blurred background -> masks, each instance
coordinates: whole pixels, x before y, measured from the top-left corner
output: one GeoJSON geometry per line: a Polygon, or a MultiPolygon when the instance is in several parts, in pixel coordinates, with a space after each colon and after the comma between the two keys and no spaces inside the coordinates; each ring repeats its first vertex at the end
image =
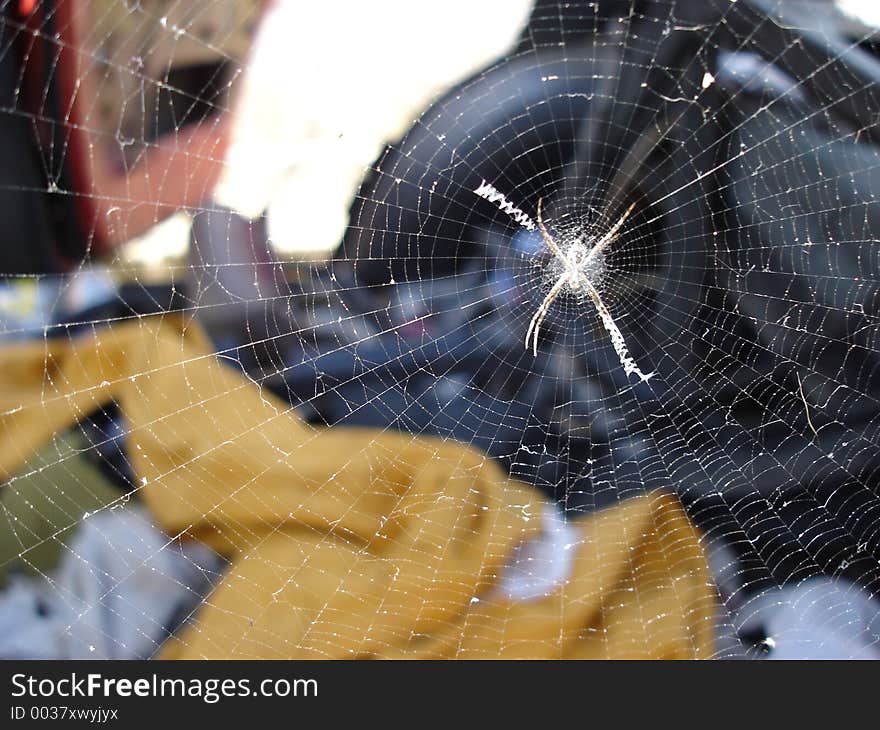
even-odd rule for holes
{"type": "MultiPolygon", "coordinates": [[[[0,340],[9,375],[0,395],[3,432],[0,556],[0,655],[76,656],[97,645],[102,656],[151,657],[224,586],[242,547],[179,539],[156,510],[153,462],[187,453],[198,468],[173,462],[157,481],[181,471],[212,494],[202,468],[218,444],[237,443],[259,427],[247,420],[266,404],[346,446],[370,428],[366,461],[380,463],[388,434],[470,448],[545,505],[541,540],[520,551],[529,588],[546,598],[560,585],[575,525],[659,493],[673,495],[695,529],[716,608],[674,605],[716,625],[713,656],[878,657],[880,569],[880,263],[875,242],[880,234],[880,10],[872,0],[478,0],[318,3],[305,0],[0,0],[0,137],[0,340]],[[597,241],[618,220],[626,224],[588,275],[635,363],[657,376],[637,383],[623,367],[622,351],[582,287],[554,287],[567,269],[547,238],[566,251],[597,241]],[[227,370],[198,372],[188,406],[152,391],[150,421],[110,385],[204,361],[207,348],[227,370]],[[199,447],[153,426],[191,409],[209,414],[199,447]],[[121,636],[91,618],[110,594],[125,595],[121,636]],[[224,397],[211,388],[231,372],[238,378],[223,412],[204,405],[224,397]],[[76,350],[77,342],[127,331],[121,346],[76,350]],[[542,307],[546,315],[533,355],[522,339],[542,307]],[[125,594],[140,569],[162,580],[125,594]],[[160,346],[176,318],[172,363],[160,346]],[[234,393],[245,390],[261,397],[238,411],[234,393]],[[129,553],[137,567],[115,565],[109,556],[129,553]],[[187,326],[206,334],[194,350],[187,326]],[[475,193],[489,183],[503,199],[475,193]],[[550,233],[537,231],[539,204],[550,233]]],[[[280,453],[325,485],[336,472],[310,471],[311,442],[267,439],[266,468],[280,453]]],[[[296,514],[250,506],[238,537],[296,514]]],[[[236,490],[260,483],[262,462],[243,475],[219,459],[236,490]]],[[[388,473],[428,470],[465,459],[457,452],[388,473]]],[[[615,532],[606,550],[636,550],[615,532]]],[[[621,534],[637,517],[620,517],[621,534]]]]}

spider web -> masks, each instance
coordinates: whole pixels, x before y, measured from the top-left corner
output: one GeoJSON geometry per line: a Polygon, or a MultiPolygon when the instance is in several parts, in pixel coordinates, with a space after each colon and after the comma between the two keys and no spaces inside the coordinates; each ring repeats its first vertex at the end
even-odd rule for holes
{"type": "MultiPolygon", "coordinates": [[[[299,418],[329,434],[367,433],[379,453],[388,434],[466,446],[547,501],[545,540],[520,549],[502,585],[526,603],[565,587],[567,545],[577,520],[656,491],[675,494],[699,533],[720,607],[713,656],[870,656],[878,652],[876,596],[880,582],[878,340],[878,46],[868,4],[814,0],[446,2],[428,9],[392,0],[339,10],[278,1],[262,14],[256,3],[95,0],[76,4],[72,20],[47,3],[36,24],[5,0],[0,57],[37,38],[48,49],[72,48],[85,59],[92,90],[73,111],[49,108],[53,90],[43,84],[34,108],[26,71],[38,58],[25,52],[20,79],[0,116],[56,130],[38,154],[45,181],[3,184],[6,198],[100,202],[125,244],[104,252],[94,227],[66,272],[24,272],[2,281],[0,335],[4,344],[67,342],[128,325],[151,334],[173,315],[204,328],[223,364],[299,418]],[[120,170],[131,170],[169,137],[183,144],[196,122],[209,129],[222,114],[233,118],[233,144],[221,156],[208,145],[196,157],[223,165],[214,194],[169,217],[161,200],[176,181],[155,172],[150,200],[83,190],[64,174],[76,136],[89,139],[88,158],[108,154],[120,170]],[[583,287],[562,286],[542,321],[536,354],[523,344],[529,322],[565,269],[535,226],[540,200],[547,229],[562,251],[599,240],[633,206],[619,234],[585,273],[607,312],[607,320],[583,287]],[[153,226],[129,236],[146,204],[153,226]]],[[[0,647],[15,656],[155,656],[169,637],[199,623],[220,589],[248,592],[232,580],[227,556],[169,534],[144,504],[153,483],[138,473],[133,449],[160,421],[134,428],[116,406],[103,405],[56,434],[0,487],[4,588],[0,604],[0,647]],[[37,601],[45,607],[31,634],[8,639],[37,601]],[[87,596],[76,591],[81,574],[95,581],[87,596]],[[156,581],[138,593],[133,584],[148,574],[156,581]],[[57,617],[53,630],[42,630],[46,612],[57,617]],[[113,614],[116,633],[98,616],[113,614]]],[[[231,442],[272,426],[231,412],[219,423],[231,442]]],[[[373,470],[426,468],[393,455],[373,470]]],[[[49,394],[31,409],[38,418],[56,397],[49,394]]],[[[339,471],[364,455],[339,455],[339,471]]],[[[310,439],[296,447],[302,460],[314,446],[310,439]]],[[[220,442],[193,457],[213,458],[220,442]]],[[[459,458],[438,450],[429,462],[459,458]]]]}

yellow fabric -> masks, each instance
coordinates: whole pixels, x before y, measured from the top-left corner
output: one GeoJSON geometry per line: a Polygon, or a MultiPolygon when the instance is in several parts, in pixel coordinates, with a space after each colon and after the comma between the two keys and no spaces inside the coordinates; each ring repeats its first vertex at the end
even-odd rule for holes
{"type": "Polygon", "coordinates": [[[225,576],[188,625],[162,647],[162,658],[364,658],[508,658],[710,657],[716,600],[697,535],[674,497],[657,493],[634,499],[575,522],[579,536],[568,581],[550,596],[516,603],[492,592],[514,547],[538,532],[545,503],[535,491],[509,478],[487,457],[460,444],[369,429],[315,429],[302,422],[287,405],[214,355],[202,330],[173,317],[119,323],[80,337],[9,346],[0,351],[0,479],[9,479],[34,450],[72,422],[113,399],[128,421],[127,449],[141,484],[138,491],[159,524],[172,537],[200,539],[231,559],[225,576]]]}

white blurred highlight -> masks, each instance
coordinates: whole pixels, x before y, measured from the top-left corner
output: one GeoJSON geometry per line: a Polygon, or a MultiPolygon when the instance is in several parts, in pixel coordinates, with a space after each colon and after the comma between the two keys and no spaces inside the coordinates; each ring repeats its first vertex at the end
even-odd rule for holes
{"type": "Polygon", "coordinates": [[[235,104],[236,120],[226,171],[215,193],[217,202],[252,217],[269,208],[270,235],[280,255],[330,251],[341,239],[346,225],[348,209],[366,171],[381,153],[384,144],[400,137],[430,102],[462,79],[508,51],[527,21],[531,0],[446,0],[434,3],[393,0],[338,4],[289,0],[272,7],[262,25],[235,104]]]}

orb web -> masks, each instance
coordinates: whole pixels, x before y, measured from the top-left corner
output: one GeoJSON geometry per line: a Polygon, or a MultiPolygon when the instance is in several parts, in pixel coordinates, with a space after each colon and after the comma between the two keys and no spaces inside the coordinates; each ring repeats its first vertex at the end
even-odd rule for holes
{"type": "MultiPolygon", "coordinates": [[[[4,0],[0,52],[20,73],[0,102],[3,126],[42,134],[35,180],[5,176],[0,191],[12,207],[35,203],[68,216],[84,205],[102,216],[65,255],[65,271],[21,271],[4,277],[0,291],[0,339],[4,348],[36,343],[52,348],[123,330],[154,356],[176,330],[180,356],[156,367],[187,372],[187,326],[205,331],[220,365],[239,379],[229,395],[252,388],[277,410],[212,416],[219,438],[192,455],[190,486],[213,487],[194,467],[291,417],[315,430],[285,451],[282,442],[241,484],[249,489],[284,461],[293,482],[307,480],[305,465],[322,437],[359,433],[367,447],[342,454],[317,494],[359,459],[369,464],[366,497],[379,496],[386,474],[457,465],[461,452],[416,448],[422,444],[462,445],[547,505],[550,542],[515,553],[539,567],[498,580],[503,589],[525,601],[565,589],[565,553],[577,521],[659,491],[676,496],[699,534],[720,610],[713,656],[866,656],[878,652],[874,606],[880,578],[878,287],[880,59],[869,3],[800,0],[448,2],[428,13],[391,0],[340,17],[295,3],[98,1],[37,4],[37,17],[4,0]],[[220,166],[219,185],[169,216],[170,189],[197,185],[154,167],[146,200],[132,188],[82,187],[67,170],[74,155],[129,173],[170,141],[199,164],[220,166]],[[537,230],[539,200],[548,230],[563,251],[600,240],[631,206],[632,212],[586,274],[608,317],[582,287],[563,286],[546,310],[534,354],[523,342],[530,320],[565,269],[537,230]],[[232,119],[231,147],[187,147],[195,128],[216,131],[221,115],[232,119]],[[80,59],[76,108],[59,103],[73,52],[80,59]],[[409,446],[396,453],[384,440],[393,435],[409,446]],[[101,232],[120,245],[101,247],[101,232]]],[[[166,528],[144,498],[173,471],[145,474],[144,444],[170,418],[199,410],[215,393],[135,424],[112,398],[89,408],[86,387],[67,393],[46,364],[44,397],[24,405],[3,393],[7,449],[15,452],[22,409],[39,423],[63,397],[83,404],[77,418],[25,455],[1,488],[0,623],[41,601],[57,613],[48,644],[0,638],[7,655],[153,657],[171,637],[191,637],[223,591],[246,596],[250,587],[231,576],[229,554],[166,528]],[[117,634],[96,619],[102,608],[116,617],[117,634]],[[94,593],[77,594],[81,576],[94,580],[94,593]],[[134,587],[149,575],[157,583],[142,596],[134,587]],[[153,605],[160,593],[176,596],[172,607],[153,605]]],[[[249,504],[235,535],[251,547],[281,531],[269,497],[249,504]]],[[[274,596],[294,614],[315,590],[291,575],[274,596]]],[[[187,498],[201,522],[242,503],[236,490],[205,502],[187,498]]],[[[353,653],[343,616],[324,653],[353,653]]],[[[340,521],[357,516],[365,504],[343,488],[340,521]]],[[[84,371],[105,354],[72,349],[84,371]]],[[[247,625],[271,609],[260,605],[238,616],[247,625]]],[[[146,367],[124,374],[134,386],[155,372],[146,367]]],[[[233,656],[248,641],[246,631],[229,642],[233,656]]],[[[298,654],[279,630],[279,653],[298,654]]],[[[450,522],[467,533],[464,511],[450,522]]],[[[437,635],[458,630],[450,617],[437,635]]],[[[324,606],[340,597],[330,585],[324,606]]]]}

